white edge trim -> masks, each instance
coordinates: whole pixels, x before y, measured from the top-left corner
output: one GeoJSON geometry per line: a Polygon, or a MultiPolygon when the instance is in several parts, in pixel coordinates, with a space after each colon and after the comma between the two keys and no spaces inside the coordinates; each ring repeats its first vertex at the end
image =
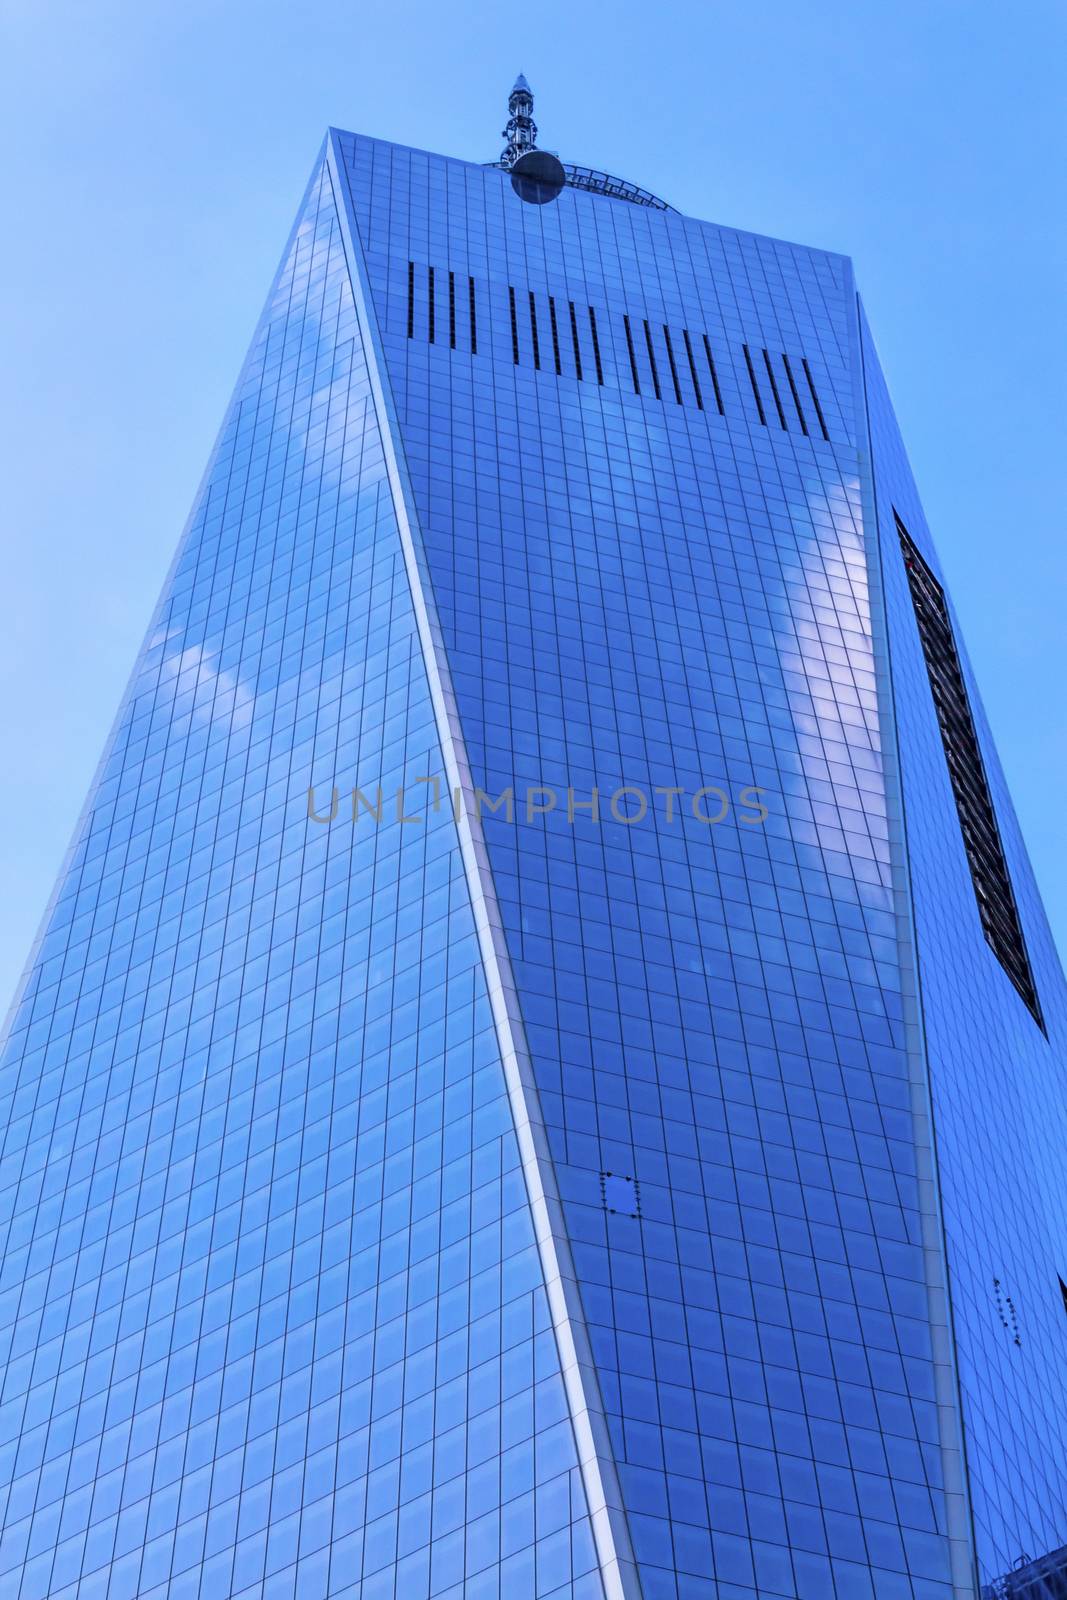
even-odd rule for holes
{"type": "Polygon", "coordinates": [[[442,633],[439,626],[381,342],[336,130],[328,133],[328,161],[393,500],[449,787],[462,795],[457,829],[534,1226],[606,1600],[641,1600],[641,1588],[573,1264],[552,1161],[482,830],[442,633]]]}

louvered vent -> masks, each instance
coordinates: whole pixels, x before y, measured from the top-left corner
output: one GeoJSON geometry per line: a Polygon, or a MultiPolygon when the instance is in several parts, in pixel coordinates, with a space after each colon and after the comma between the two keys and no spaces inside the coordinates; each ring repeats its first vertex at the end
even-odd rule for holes
{"type": "Polygon", "coordinates": [[[959,658],[943,590],[912,541],[900,517],[894,512],[931,688],[983,930],[992,949],[1039,1025],[1044,1026],[959,658]]]}

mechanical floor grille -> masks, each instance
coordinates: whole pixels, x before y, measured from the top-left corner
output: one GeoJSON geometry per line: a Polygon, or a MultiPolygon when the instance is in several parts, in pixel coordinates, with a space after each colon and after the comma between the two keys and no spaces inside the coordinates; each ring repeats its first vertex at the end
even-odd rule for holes
{"type": "Polygon", "coordinates": [[[991,947],[1040,1027],[1044,1025],[1026,947],[943,590],[912,541],[900,517],[894,513],[931,688],[983,929],[991,947]]]}
{"type": "Polygon", "coordinates": [[[706,410],[704,383],[709,382],[715,410],[723,417],[746,416],[752,425],[831,441],[826,417],[809,362],[803,355],[743,344],[733,350],[721,339],[714,346],[707,332],[653,321],[639,314],[621,313],[507,284],[503,306],[499,305],[500,285],[478,285],[468,276],[466,296],[457,295],[457,273],[419,266],[406,262],[406,330],[409,340],[425,335],[430,343],[442,344],[446,313],[449,349],[477,355],[479,304],[486,306],[490,327],[506,327],[512,364],[544,372],[553,369],[558,377],[609,386],[663,403],[706,410]],[[726,371],[745,374],[740,386],[724,389],[716,354],[726,371]]]}

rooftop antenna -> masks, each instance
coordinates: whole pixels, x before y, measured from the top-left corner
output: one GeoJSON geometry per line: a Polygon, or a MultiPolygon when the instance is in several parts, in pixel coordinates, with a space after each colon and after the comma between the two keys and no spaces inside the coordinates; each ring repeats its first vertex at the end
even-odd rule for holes
{"type": "Polygon", "coordinates": [[[525,76],[520,73],[509,96],[509,119],[503,135],[507,142],[498,165],[511,175],[512,188],[523,200],[535,204],[544,204],[558,197],[566,183],[565,170],[556,156],[537,147],[537,128],[532,116],[533,95],[525,76]]]}
{"type": "Polygon", "coordinates": [[[556,154],[537,147],[538,128],[533,118],[533,93],[525,76],[520,72],[508,98],[509,119],[502,135],[506,142],[499,160],[492,165],[510,174],[512,188],[525,202],[540,205],[556,200],[566,186],[665,210],[671,209],[663,200],[631,183],[593,169],[562,163],[556,154]]]}
{"type": "Polygon", "coordinates": [[[501,156],[501,166],[507,170],[511,169],[522,156],[536,148],[537,127],[533,119],[533,95],[525,76],[519,73],[508,99],[509,120],[502,134],[507,142],[501,156]]]}

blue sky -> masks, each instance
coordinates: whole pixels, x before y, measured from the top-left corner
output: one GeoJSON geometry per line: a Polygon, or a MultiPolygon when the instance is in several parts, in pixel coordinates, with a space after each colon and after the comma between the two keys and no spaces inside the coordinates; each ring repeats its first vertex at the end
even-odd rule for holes
{"type": "Polygon", "coordinates": [[[532,82],[543,143],[569,159],[621,173],[701,217],[851,253],[1060,949],[1067,947],[1067,855],[1062,846],[1067,744],[1063,698],[1065,339],[1062,63],[1067,55],[1067,10],[1056,0],[1020,0],[1008,14],[986,0],[767,0],[767,4],[546,2],[520,12],[501,6],[223,0],[135,6],[127,0],[7,0],[0,23],[8,80],[0,89],[10,243],[0,255],[7,355],[1,426],[6,544],[0,637],[0,717],[10,779],[0,790],[4,915],[0,929],[0,990],[9,997],[37,926],[327,123],[478,160],[497,157],[508,89],[520,68],[532,82]]]}

